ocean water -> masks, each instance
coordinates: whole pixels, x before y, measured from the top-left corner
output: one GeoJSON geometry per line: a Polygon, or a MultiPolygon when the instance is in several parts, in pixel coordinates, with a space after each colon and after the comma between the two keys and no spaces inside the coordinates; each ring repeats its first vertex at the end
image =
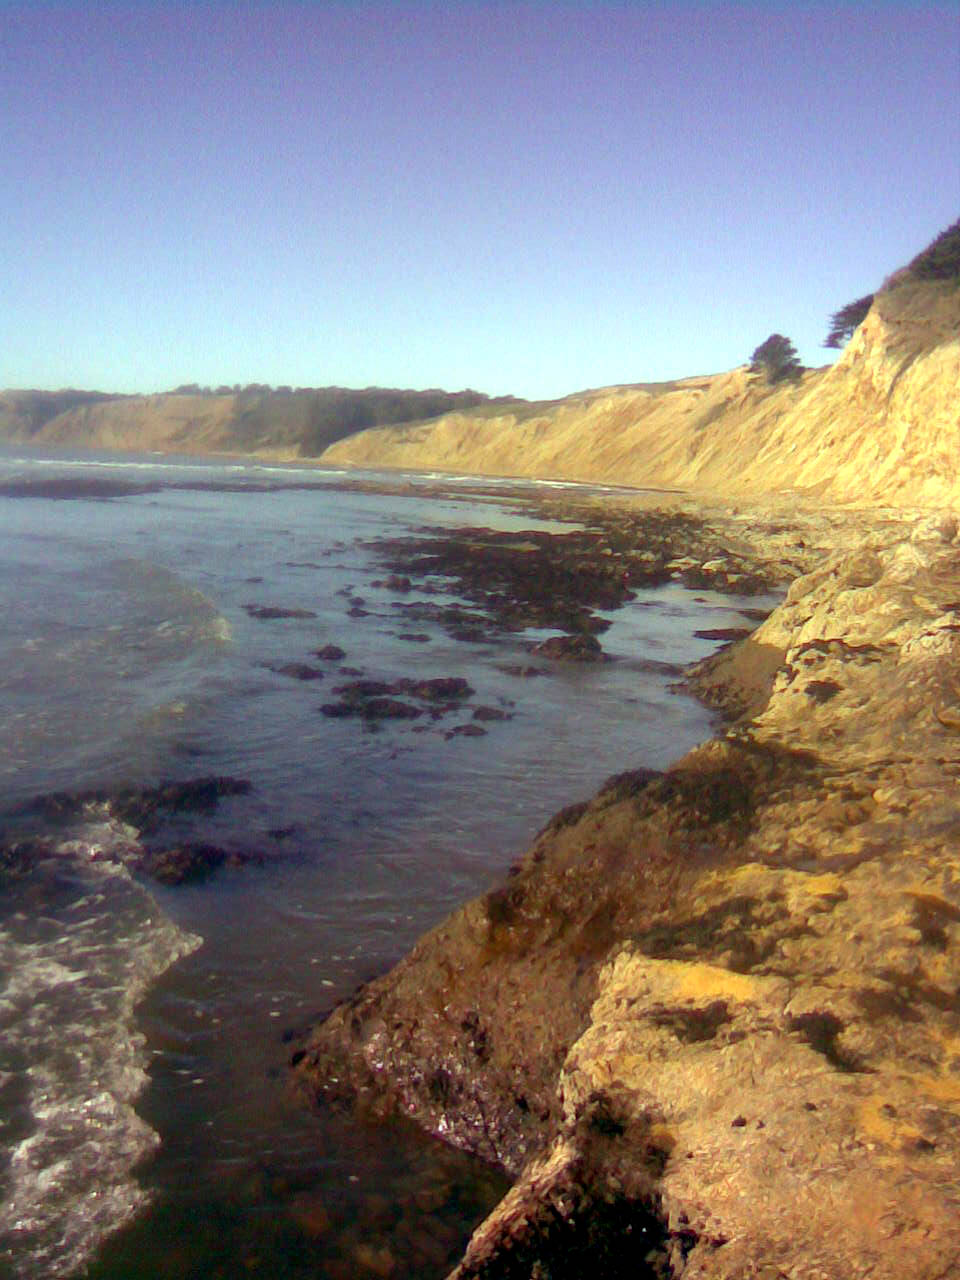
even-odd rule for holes
{"type": "Polygon", "coordinates": [[[545,526],[512,490],[443,476],[445,496],[432,496],[422,476],[400,493],[358,490],[355,475],[212,460],[39,454],[9,448],[0,455],[0,710],[0,816],[5,844],[22,850],[0,864],[0,1276],[32,1277],[376,1276],[440,1278],[505,1186],[500,1176],[400,1125],[372,1127],[339,1113],[310,1113],[288,1092],[288,1057],[309,1021],[394,960],[455,905],[492,886],[557,807],[590,794],[607,775],[639,764],[660,768],[712,732],[707,711],[671,691],[654,664],[691,662],[713,648],[695,629],[742,624],[741,601],[667,585],[616,612],[602,642],[615,661],[524,681],[503,669],[528,660],[522,634],[477,644],[454,641],[430,622],[416,624],[429,640],[409,643],[370,542],[381,536],[466,525],[519,531],[545,526]],[[320,714],[344,667],[374,679],[463,675],[477,691],[470,709],[441,721],[390,722],[377,732],[320,714]],[[214,811],[161,815],[157,831],[141,832],[102,797],[60,819],[30,806],[34,797],[212,776],[249,779],[249,792],[224,797],[214,811]],[[146,841],[210,841],[245,858],[202,884],[165,887],[143,877],[134,866],[146,841]],[[479,703],[511,712],[480,736],[446,736],[479,703]],[[319,666],[323,680],[297,681],[278,669],[295,662],[319,666]],[[300,611],[311,616],[257,619],[247,606],[300,611]],[[320,661],[315,650],[332,643],[346,651],[342,662],[320,661]],[[349,615],[358,597],[368,615],[349,615]]]}

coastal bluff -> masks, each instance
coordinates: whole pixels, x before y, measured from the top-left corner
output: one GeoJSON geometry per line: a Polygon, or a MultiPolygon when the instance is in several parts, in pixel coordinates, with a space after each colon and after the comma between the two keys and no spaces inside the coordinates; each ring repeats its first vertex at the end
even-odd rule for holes
{"type": "Polygon", "coordinates": [[[555,815],[500,889],[468,904],[427,935],[392,972],[366,985],[315,1029],[296,1057],[295,1076],[311,1098],[345,1099],[376,1114],[404,1114],[437,1136],[502,1165],[516,1179],[510,1192],[476,1232],[454,1278],[667,1276],[698,1280],[944,1277],[960,1274],[960,535],[954,515],[882,522],[793,582],[784,601],[754,633],[693,670],[691,684],[729,713],[727,729],[661,774],[642,769],[612,778],[596,795],[555,815]]]}
{"type": "Polygon", "coordinates": [[[778,493],[826,504],[960,506],[960,221],[882,285],[836,364],[772,383],[747,365],[710,376],[600,388],[541,403],[469,391],[267,387],[260,384],[212,389],[188,386],[160,395],[115,396],[89,392],[0,391],[0,441],[44,447],[253,456],[278,462],[576,481],[689,492],[719,500],[763,501],[778,493]]]}
{"type": "Polygon", "coordinates": [[[746,366],[724,373],[647,387],[613,387],[569,397],[552,405],[445,415],[431,422],[359,432],[330,446],[320,457],[323,464],[527,476],[671,489],[756,500],[786,490],[826,503],[960,504],[960,282],[956,279],[918,279],[907,270],[894,276],[879,293],[836,364],[772,386],[746,366]]]}

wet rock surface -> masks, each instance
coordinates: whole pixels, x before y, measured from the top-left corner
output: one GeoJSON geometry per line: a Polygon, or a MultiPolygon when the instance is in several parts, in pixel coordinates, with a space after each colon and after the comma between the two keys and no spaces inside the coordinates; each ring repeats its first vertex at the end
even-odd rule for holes
{"type": "MultiPolygon", "coordinates": [[[[333,688],[340,701],[321,705],[320,712],[330,718],[359,718],[367,723],[384,720],[412,720],[427,714],[434,720],[463,708],[476,692],[463,677],[446,676],[424,679],[401,678],[392,682],[366,678],[355,679],[333,688]],[[402,700],[411,697],[413,702],[402,700]]],[[[509,714],[487,715],[491,719],[509,719],[509,714]]],[[[484,732],[473,729],[466,732],[484,732]]]]}
{"type": "Polygon", "coordinates": [[[313,611],[300,608],[285,608],[277,606],[265,606],[249,604],[243,606],[245,611],[250,617],[259,620],[297,619],[314,619],[318,615],[313,611]]]}
{"type": "MultiPolygon", "coordinates": [[[[347,1101],[374,1115],[400,1111],[441,1137],[509,1170],[516,1184],[474,1236],[456,1278],[582,1274],[608,1250],[607,1273],[703,1280],[940,1277],[960,1274],[960,687],[960,541],[954,519],[849,523],[825,517],[802,524],[803,543],[839,542],[842,549],[793,582],[785,602],[753,633],[701,665],[687,679],[734,719],[727,731],[659,775],[643,769],[612,778],[593,798],[562,811],[547,825],[502,887],[462,908],[426,937],[391,973],[366,985],[316,1029],[298,1054],[296,1078],[310,1096],[347,1101]]],[[[771,546],[792,544],[798,531],[768,519],[771,546]]]]}
{"type": "Polygon", "coordinates": [[[343,660],[346,656],[345,651],[340,647],[334,644],[327,644],[315,651],[315,655],[319,658],[325,661],[338,662],[343,660]]]}
{"type": "Polygon", "coordinates": [[[261,865],[264,860],[262,855],[247,851],[228,851],[218,846],[200,842],[187,842],[165,848],[145,851],[133,864],[137,871],[163,884],[172,886],[205,881],[224,867],[238,868],[252,864],[261,865]]]}
{"type": "MultiPolygon", "coordinates": [[[[39,795],[11,815],[15,826],[29,823],[31,817],[42,817],[46,823],[62,827],[67,840],[75,830],[83,833],[87,823],[107,823],[112,828],[104,856],[120,860],[134,871],[169,886],[205,881],[223,868],[236,868],[265,862],[264,854],[254,849],[226,849],[208,842],[165,838],[164,828],[169,819],[210,816],[225,797],[244,796],[251,791],[251,783],[245,779],[222,776],[209,776],[186,780],[163,782],[154,787],[131,787],[39,795]]],[[[0,843],[0,872],[18,875],[44,859],[56,856],[57,842],[52,836],[39,840],[27,838],[0,843]]],[[[89,857],[100,856],[91,844],[89,857]]]]}
{"type": "Polygon", "coordinates": [[[206,776],[182,781],[165,781],[154,787],[129,787],[117,789],[93,789],[76,792],[52,793],[36,797],[17,812],[21,814],[35,813],[50,821],[64,821],[79,817],[93,805],[108,806],[112,815],[144,832],[152,830],[163,815],[181,812],[211,813],[223,797],[248,794],[251,789],[250,780],[225,776],[206,776]]]}
{"type": "Polygon", "coordinates": [[[789,577],[789,567],[773,559],[762,565],[731,540],[729,530],[682,511],[611,510],[605,506],[568,501],[538,504],[539,513],[588,526],[558,533],[532,529],[519,534],[476,528],[424,530],[423,536],[381,540],[370,545],[390,575],[374,584],[403,593],[445,591],[468,603],[443,603],[422,600],[394,601],[390,607],[407,623],[428,621],[442,627],[452,638],[471,643],[488,643],[499,634],[535,628],[556,629],[578,640],[548,639],[545,656],[570,660],[594,660],[601,651],[596,639],[610,624],[601,614],[619,608],[633,597],[635,588],[657,586],[675,580],[687,585],[746,594],[759,593],[789,577]]]}
{"type": "Polygon", "coordinates": [[[592,635],[567,635],[549,638],[533,646],[531,652],[538,656],[558,661],[591,662],[602,661],[604,656],[599,641],[592,635]]]}
{"type": "Polygon", "coordinates": [[[268,669],[276,674],[300,681],[315,681],[324,679],[324,673],[321,669],[302,663],[293,662],[280,664],[268,664],[268,669]]]}

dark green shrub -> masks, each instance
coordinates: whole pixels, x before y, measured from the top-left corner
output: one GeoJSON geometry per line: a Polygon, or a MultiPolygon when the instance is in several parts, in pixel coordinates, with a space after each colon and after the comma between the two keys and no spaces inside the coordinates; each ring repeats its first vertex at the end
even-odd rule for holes
{"type": "Polygon", "coordinates": [[[947,280],[960,278],[960,218],[938,235],[929,246],[912,260],[906,270],[912,278],[924,280],[947,280]]]}
{"type": "Polygon", "coordinates": [[[758,346],[752,354],[750,368],[752,372],[763,374],[769,383],[774,384],[785,380],[799,378],[803,371],[794,346],[790,340],[782,335],[774,333],[763,343],[758,346]]]}

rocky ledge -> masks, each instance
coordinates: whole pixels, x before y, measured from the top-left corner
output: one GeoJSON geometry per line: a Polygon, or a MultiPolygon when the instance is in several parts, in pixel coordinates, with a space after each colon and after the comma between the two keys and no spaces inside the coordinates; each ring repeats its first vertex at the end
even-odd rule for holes
{"type": "Polygon", "coordinates": [[[592,800],[563,811],[542,831],[503,887],[465,906],[423,939],[403,962],[335,1010],[295,1056],[296,1077],[312,1097],[343,1097],[376,1113],[402,1111],[431,1132],[509,1170],[515,1186],[474,1235],[454,1278],[639,1277],[931,1280],[960,1274],[960,538],[953,518],[919,521],[910,537],[889,526],[793,582],[785,601],[754,633],[695,670],[690,681],[733,718],[727,731],[660,775],[642,770],[611,779],[592,800]]]}

